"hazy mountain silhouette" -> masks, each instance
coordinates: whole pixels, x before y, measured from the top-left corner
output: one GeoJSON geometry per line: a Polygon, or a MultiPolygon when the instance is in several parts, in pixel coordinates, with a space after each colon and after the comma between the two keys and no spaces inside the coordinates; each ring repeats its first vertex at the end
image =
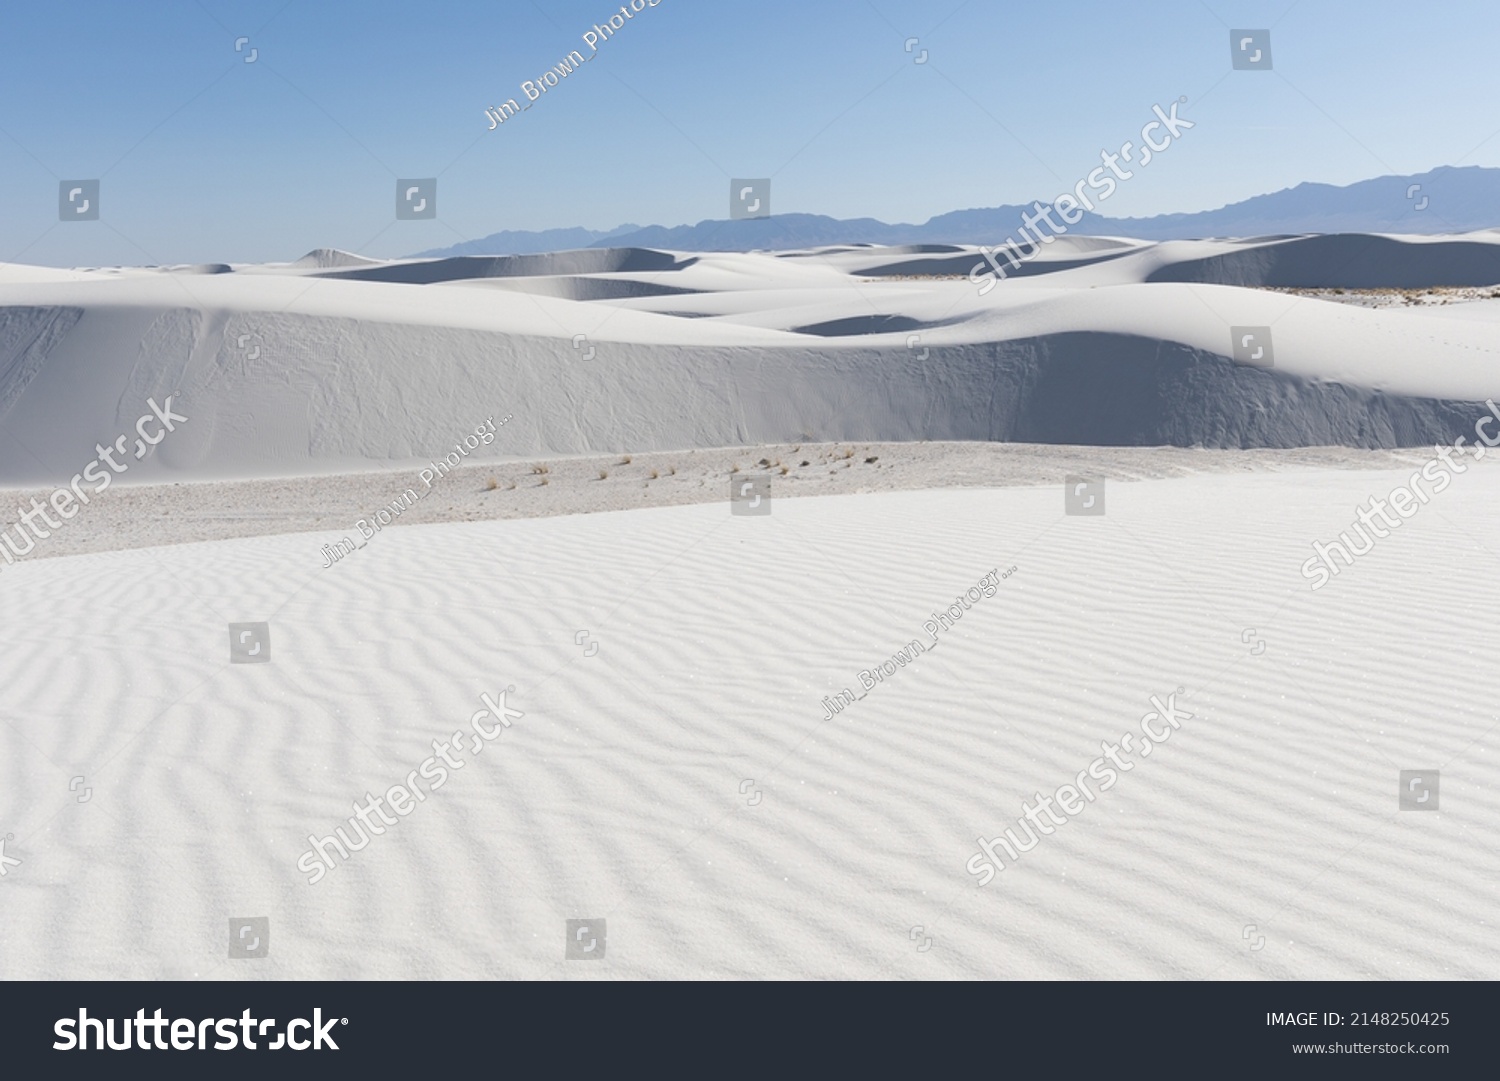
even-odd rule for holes
{"type": "Polygon", "coordinates": [[[479,239],[460,243],[450,247],[420,252],[414,257],[437,257],[483,255],[534,254],[590,247],[620,235],[637,231],[640,227],[634,224],[624,224],[612,230],[600,231],[577,228],[562,228],[539,231],[501,231],[479,239]]]}
{"type": "MultiPolygon", "coordinates": [[[[1500,168],[1444,166],[1421,174],[1375,178],[1346,186],[1306,183],[1213,210],[1138,218],[1110,218],[1089,212],[1067,230],[1074,235],[1120,235],[1152,240],[1318,233],[1388,233],[1433,234],[1500,228],[1500,168]]],[[[604,233],[581,229],[556,229],[539,232],[509,231],[446,248],[419,253],[424,256],[521,254],[577,247],[661,248],[685,251],[792,249],[829,245],[998,244],[1019,233],[1023,214],[1033,212],[1030,204],[959,210],[937,216],[922,224],[886,223],[871,218],[841,219],[820,215],[794,213],[749,220],[709,220],[673,227],[624,225],[604,233]]]]}

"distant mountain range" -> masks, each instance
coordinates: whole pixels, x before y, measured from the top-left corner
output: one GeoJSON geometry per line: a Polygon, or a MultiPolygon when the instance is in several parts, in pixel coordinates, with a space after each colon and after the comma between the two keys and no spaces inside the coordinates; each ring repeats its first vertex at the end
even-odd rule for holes
{"type": "Polygon", "coordinates": [[[613,246],[608,243],[613,237],[632,234],[640,230],[640,225],[626,224],[606,232],[577,228],[560,228],[541,231],[502,231],[477,240],[463,242],[450,247],[423,252],[413,257],[530,254],[586,248],[602,242],[601,246],[613,246]]]}
{"type": "MultiPolygon", "coordinates": [[[[1119,235],[1155,240],[1345,232],[1433,234],[1500,228],[1500,168],[1470,167],[1441,167],[1422,174],[1374,178],[1343,187],[1310,182],[1209,211],[1138,218],[1110,218],[1089,212],[1067,231],[1079,235],[1119,235]]],[[[846,219],[796,213],[749,220],[709,220],[677,227],[622,225],[606,232],[578,228],[499,232],[483,238],[419,253],[417,257],[525,254],[590,247],[645,247],[688,251],[790,249],[847,244],[903,245],[928,243],[996,245],[1019,230],[1022,214],[1033,212],[1030,204],[953,211],[919,224],[889,224],[872,218],[846,219]]]]}

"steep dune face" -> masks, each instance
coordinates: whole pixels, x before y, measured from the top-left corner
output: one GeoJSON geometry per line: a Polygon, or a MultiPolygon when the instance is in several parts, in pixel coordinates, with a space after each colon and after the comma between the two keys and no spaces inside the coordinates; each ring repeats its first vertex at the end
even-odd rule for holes
{"type": "MultiPolygon", "coordinates": [[[[1290,447],[1327,444],[1381,448],[1447,441],[1471,429],[1484,405],[1398,396],[1247,367],[1185,345],[1126,335],[1071,333],[1007,342],[931,348],[924,360],[907,351],[705,348],[610,343],[607,361],[581,362],[567,340],[291,316],[255,319],[260,355],[252,359],[235,346],[241,324],[233,317],[209,334],[196,312],[163,313],[142,341],[141,352],[154,363],[119,365],[117,408],[87,424],[54,427],[55,441],[72,452],[48,456],[70,475],[93,456],[93,443],[128,430],[149,399],[174,399],[189,421],[134,469],[134,478],[270,476],[420,459],[436,453],[490,414],[513,414],[502,448],[510,454],[567,454],[617,450],[653,450],[806,440],[986,440],[1130,446],[1290,447]]],[[[64,477],[38,457],[6,455],[3,476],[8,483],[54,482],[64,477]]],[[[42,414],[78,418],[70,403],[36,395],[32,404],[42,414]]]]}
{"type": "Polygon", "coordinates": [[[1181,261],[1157,270],[1144,279],[1151,282],[1200,282],[1239,286],[1366,289],[1483,286],[1500,284],[1500,246],[1491,241],[1407,241],[1384,236],[1346,234],[1289,238],[1208,257],[1181,261]]]}
{"type": "Polygon", "coordinates": [[[655,272],[681,269],[697,261],[694,256],[677,257],[669,253],[646,249],[620,248],[616,249],[585,249],[568,252],[493,257],[463,256],[425,261],[402,261],[349,270],[341,269],[327,271],[324,276],[352,280],[381,281],[418,284],[498,277],[529,277],[626,272],[655,272]]]}
{"type": "Polygon", "coordinates": [[[42,368],[54,347],[82,317],[83,311],[78,308],[47,307],[0,308],[0,424],[42,368]]]}
{"type": "Polygon", "coordinates": [[[1391,395],[1365,388],[1303,379],[1260,368],[1236,365],[1225,358],[1180,344],[1118,335],[1077,333],[1010,343],[997,347],[998,400],[1008,403],[993,438],[1006,441],[1117,446],[1200,446],[1220,448],[1283,448],[1332,445],[1368,448],[1396,448],[1450,441],[1463,433],[1472,438],[1474,421],[1488,411],[1482,403],[1391,395]]]}
{"type": "Polygon", "coordinates": [[[1484,277],[1500,244],[1481,235],[1444,242],[1337,236],[1237,243],[1092,242],[1039,257],[1034,276],[1002,282],[985,296],[968,280],[870,280],[905,265],[919,277],[936,257],[971,262],[978,254],[871,248],[697,256],[632,249],[353,265],[335,253],[314,253],[300,262],[207,274],[159,270],[25,277],[9,267],[0,286],[0,484],[65,482],[146,412],[169,397],[189,421],[130,466],[129,481],[293,475],[401,464],[433,457],[490,415],[514,416],[491,453],[536,455],[659,450],[805,440],[976,440],[1211,447],[1412,446],[1468,434],[1500,388],[1500,301],[1478,300],[1464,318],[1364,309],[1202,281],[1212,276],[1323,282],[1366,249],[1390,256],[1382,280],[1414,282],[1426,275],[1484,277]],[[1234,362],[1230,328],[1273,328],[1276,338],[1274,368],[1234,362]]]}

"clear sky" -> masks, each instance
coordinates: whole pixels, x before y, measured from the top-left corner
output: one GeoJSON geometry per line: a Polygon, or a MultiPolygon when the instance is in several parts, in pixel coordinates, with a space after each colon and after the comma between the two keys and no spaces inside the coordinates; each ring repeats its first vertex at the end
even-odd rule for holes
{"type": "Polygon", "coordinates": [[[1045,199],[1071,187],[1150,120],[1152,106],[1188,97],[1179,114],[1196,126],[1100,208],[1111,217],[1207,209],[1308,180],[1338,183],[1447,165],[1500,165],[1499,5],[1492,0],[1021,2],[988,0],[665,0],[636,14],[582,67],[495,131],[483,111],[512,97],[575,49],[593,55],[582,35],[620,10],[605,0],[71,0],[11,0],[0,12],[0,261],[79,265],[285,260],[322,245],[392,257],[508,229],[689,223],[727,216],[731,177],[772,177],[773,210],[915,222],[951,210],[1045,199]],[[395,221],[397,179],[438,177],[437,219],[395,221]],[[59,222],[59,181],[100,179],[100,220],[59,222]],[[1272,70],[1232,70],[1230,28],[1270,29],[1272,70]]]}

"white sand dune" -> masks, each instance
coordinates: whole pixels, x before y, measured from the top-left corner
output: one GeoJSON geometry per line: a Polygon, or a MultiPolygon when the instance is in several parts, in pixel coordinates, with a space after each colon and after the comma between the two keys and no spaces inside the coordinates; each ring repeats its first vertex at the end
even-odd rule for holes
{"type": "Polygon", "coordinates": [[[1476,462],[1358,562],[1316,592],[1298,568],[1354,520],[1354,506],[1409,479],[1434,442],[1472,434],[1500,387],[1494,233],[1460,237],[1295,237],[1156,244],[1113,238],[1062,239],[991,290],[967,279],[979,250],[941,245],[737,254],[618,250],[385,262],[324,249],[289,264],[46,271],[0,266],[0,485],[18,508],[64,483],[166,399],[187,419],[32,554],[0,568],[0,978],[636,978],[641,977],[1496,978],[1500,808],[1489,766],[1500,715],[1477,672],[1496,650],[1498,453],[1476,462]],[[972,861],[1035,797],[1071,783],[1152,709],[1154,695],[1191,714],[1154,753],[983,887],[972,861]],[[491,417],[497,436],[354,552],[324,555],[491,417]],[[1352,304],[1274,289],[1397,288],[1467,289],[1452,306],[1352,304]],[[773,475],[772,514],[735,516],[726,505],[730,477],[773,475]],[[924,623],[990,572],[1002,579],[928,649],[924,623]],[[1064,476],[1106,477],[1106,515],[1064,515],[1064,476]],[[400,819],[373,838],[350,825],[367,792],[405,801],[400,819]],[[1437,813],[1399,810],[1403,770],[1442,775],[1437,813]],[[1274,367],[1236,362],[1230,327],[1271,328],[1274,367]],[[268,918],[265,958],[230,959],[226,926],[268,918]],[[566,959],[567,919],[608,944],[595,964],[566,959]],[[346,861],[309,852],[340,828],[369,842],[346,861]],[[264,624],[251,664],[231,661],[232,624],[264,624]],[[430,767],[458,753],[440,788],[430,767]]]}
{"type": "Polygon", "coordinates": [[[1494,740],[1500,712],[1474,685],[1475,666],[1497,650],[1495,548],[1484,539],[1500,503],[1500,479],[1479,467],[1325,589],[1314,594],[1297,572],[1311,539],[1347,527],[1352,504],[1402,481],[1410,471],[1203,476],[1110,485],[1106,517],[1064,517],[1059,488],[891,493],[780,500],[769,517],[732,517],[723,503],[560,518],[400,527],[326,572],[313,559],[323,536],[304,534],[39,560],[3,572],[9,619],[0,660],[0,815],[13,865],[0,883],[0,974],[7,978],[850,977],[1187,978],[1490,978],[1499,974],[1494,740]],[[1153,756],[984,888],[964,869],[977,844],[1019,818],[1022,800],[1064,784],[1176,687],[1192,717],[1153,756]],[[525,714],[384,835],[312,885],[296,865],[310,841],[348,823],[352,801],[401,783],[492,694],[525,714]],[[922,621],[993,568],[1017,569],[926,652],[829,722],[821,702],[923,633],[922,621]],[[1442,769],[1440,814],[1397,811],[1399,769],[1442,769]],[[269,916],[270,956],[255,962],[226,959],[226,920],[269,916]],[[607,920],[607,957],[596,965],[564,960],[565,919],[607,920]],[[228,664],[226,623],[268,620],[271,663],[228,664]]]}
{"type": "Polygon", "coordinates": [[[325,249],[290,264],[56,272],[7,267],[0,274],[0,484],[64,481],[95,456],[91,448],[134,423],[148,399],[172,395],[192,422],[131,471],[131,481],[324,473],[407,464],[431,455],[492,414],[514,413],[513,452],[552,455],[804,441],[941,439],[1229,447],[1412,446],[1469,430],[1477,403],[1500,392],[1493,299],[1475,300],[1461,319],[1424,309],[1364,309],[1250,286],[1340,287],[1344,283],[1492,285],[1500,280],[1500,238],[1483,233],[1445,238],[1338,236],[1151,244],[1107,238],[1062,238],[987,293],[968,280],[902,279],[903,274],[967,273],[986,264],[975,249],[927,246],[736,254],[604,249],[537,255],[377,262],[325,249]],[[1274,337],[1274,368],[1233,362],[1232,327],[1269,327],[1274,337]]]}

